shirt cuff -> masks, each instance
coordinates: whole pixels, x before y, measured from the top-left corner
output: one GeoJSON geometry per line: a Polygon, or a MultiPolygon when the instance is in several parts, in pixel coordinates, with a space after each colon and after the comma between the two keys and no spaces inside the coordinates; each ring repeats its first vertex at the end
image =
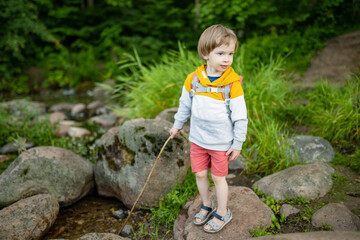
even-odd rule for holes
{"type": "Polygon", "coordinates": [[[177,129],[182,129],[182,128],[184,124],[184,123],[177,120],[175,120],[173,127],[177,129]]]}
{"type": "Polygon", "coordinates": [[[243,142],[234,140],[232,145],[231,148],[237,150],[241,150],[242,148],[243,142]]]}

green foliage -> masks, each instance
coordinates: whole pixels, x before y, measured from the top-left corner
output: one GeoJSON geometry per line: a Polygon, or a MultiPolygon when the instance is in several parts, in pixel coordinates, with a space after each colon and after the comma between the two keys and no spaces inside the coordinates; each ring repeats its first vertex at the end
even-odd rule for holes
{"type": "Polygon", "coordinates": [[[288,135],[285,131],[287,124],[286,118],[282,118],[280,114],[291,101],[290,89],[285,79],[281,76],[283,61],[280,57],[276,59],[271,58],[268,65],[263,64],[258,67],[250,67],[245,65],[243,60],[245,55],[243,52],[234,60],[234,67],[236,71],[244,76],[244,83],[245,98],[247,105],[249,123],[247,137],[242,153],[248,158],[248,171],[260,174],[269,174],[279,171],[295,164],[295,162],[291,162],[287,157],[287,153],[290,145],[287,141],[288,135]],[[247,69],[252,69],[252,71],[247,71],[247,69]]]}
{"type": "Polygon", "coordinates": [[[306,99],[310,102],[305,106],[297,106],[291,107],[286,110],[286,115],[290,122],[309,125],[314,129],[311,134],[321,136],[333,143],[347,145],[352,142],[359,142],[360,138],[360,100],[359,102],[360,80],[359,76],[352,80],[349,80],[345,86],[341,87],[332,87],[327,81],[323,81],[316,86],[314,90],[308,90],[298,94],[298,98],[306,99]]]}
{"type": "Polygon", "coordinates": [[[156,240],[160,238],[158,238],[158,233],[159,227],[157,226],[149,232],[144,223],[140,223],[139,225],[139,229],[136,231],[135,232],[133,228],[132,230],[134,239],[138,240],[143,239],[152,239],[156,240]]]}
{"type": "Polygon", "coordinates": [[[340,89],[330,89],[328,83],[324,83],[318,86],[322,91],[323,94],[317,94],[316,97],[312,98],[312,104],[314,104],[314,110],[324,107],[323,111],[314,114],[313,122],[317,129],[316,132],[325,138],[332,142],[344,140],[347,141],[351,141],[360,142],[360,100],[359,96],[360,88],[360,77],[356,77],[355,81],[348,81],[346,86],[340,89]],[[317,103],[318,99],[320,103],[317,103]]]}
{"type": "Polygon", "coordinates": [[[159,206],[156,208],[151,208],[152,215],[151,219],[153,224],[158,225],[164,225],[168,227],[172,227],[174,222],[176,219],[181,209],[188,199],[196,193],[197,193],[197,189],[195,176],[192,172],[190,167],[183,183],[176,186],[174,190],[171,191],[171,193],[167,194],[164,198],[160,199],[159,206]]]}
{"type": "Polygon", "coordinates": [[[19,139],[19,137],[25,138],[33,143],[38,146],[44,146],[48,145],[52,137],[55,133],[55,128],[51,126],[48,119],[41,120],[33,119],[32,116],[33,113],[28,112],[27,116],[25,111],[21,118],[8,112],[7,110],[0,106],[0,147],[7,143],[11,142],[15,139],[19,139]]]}
{"type": "Polygon", "coordinates": [[[14,160],[11,160],[7,161],[0,163],[0,175],[9,167],[14,160]]]}
{"type": "Polygon", "coordinates": [[[59,53],[51,53],[47,56],[47,60],[45,66],[47,73],[47,78],[44,82],[42,87],[74,87],[78,84],[84,81],[90,81],[94,82],[99,80],[101,77],[96,65],[97,65],[97,61],[93,52],[93,48],[88,48],[87,50],[83,50],[75,54],[73,54],[66,49],[62,49],[59,53]]]}
{"type": "Polygon", "coordinates": [[[169,49],[175,49],[178,41],[185,42],[190,49],[195,50],[198,38],[203,29],[213,24],[221,23],[233,28],[242,42],[246,43],[246,61],[252,64],[262,62],[267,64],[272,52],[288,57],[289,61],[284,67],[289,71],[304,71],[316,50],[321,48],[328,38],[359,28],[359,1],[331,0],[320,1],[312,0],[303,0],[295,2],[287,0],[275,1],[255,0],[221,2],[213,0],[197,2],[188,0],[184,1],[125,0],[87,1],[66,0],[62,1],[38,0],[15,0],[0,2],[0,8],[5,9],[0,15],[0,19],[4,26],[0,31],[0,48],[2,52],[0,59],[0,91],[16,93],[25,93],[37,91],[42,87],[53,87],[72,86],[86,78],[95,79],[99,81],[120,74],[115,68],[115,64],[123,52],[129,52],[135,45],[145,64],[158,59],[169,49]],[[43,78],[48,79],[44,85],[35,83],[27,75],[27,69],[31,66],[40,66],[48,70],[43,78]],[[97,69],[92,66],[100,64],[106,69],[97,69]],[[86,60],[82,69],[80,59],[86,60]]]}
{"type": "Polygon", "coordinates": [[[270,235],[273,235],[273,233],[268,231],[266,227],[264,228],[256,227],[258,228],[252,229],[251,228],[250,232],[253,238],[254,237],[258,237],[270,235]]]}
{"type": "Polygon", "coordinates": [[[347,155],[346,156],[338,153],[336,153],[335,157],[332,162],[333,163],[337,165],[341,165],[349,167],[353,170],[358,173],[360,173],[360,148],[357,148],[354,153],[347,155]]]}
{"type": "Polygon", "coordinates": [[[0,13],[0,21],[2,26],[0,29],[0,49],[1,53],[0,58],[0,91],[10,91],[16,93],[23,93],[28,91],[26,85],[28,79],[26,77],[22,77],[15,81],[13,79],[15,75],[20,73],[27,64],[26,61],[34,61],[38,60],[38,54],[34,54],[34,52],[41,52],[41,47],[36,45],[36,42],[42,41],[47,42],[57,43],[57,41],[47,30],[45,26],[38,18],[38,7],[33,3],[26,0],[14,0],[12,1],[0,1],[0,7],[2,10],[0,13]]]}
{"type": "Polygon", "coordinates": [[[191,72],[195,70],[195,66],[201,64],[200,58],[195,54],[186,50],[179,44],[179,52],[171,51],[165,56],[164,54],[159,64],[147,66],[142,65],[141,61],[135,51],[135,56],[130,58],[128,62],[123,62],[121,66],[123,68],[128,68],[130,74],[117,78],[118,83],[113,90],[114,94],[125,94],[125,106],[131,109],[128,114],[133,118],[141,117],[152,118],[154,117],[164,109],[177,106],[179,97],[181,93],[183,83],[187,75],[191,72]]]}

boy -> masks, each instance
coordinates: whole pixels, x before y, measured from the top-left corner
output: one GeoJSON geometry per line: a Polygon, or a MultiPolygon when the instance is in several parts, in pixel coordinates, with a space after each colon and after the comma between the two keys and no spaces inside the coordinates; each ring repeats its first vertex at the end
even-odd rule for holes
{"type": "Polygon", "coordinates": [[[199,225],[207,224],[203,228],[205,232],[214,233],[220,231],[232,218],[231,211],[227,208],[228,186],[225,178],[228,173],[228,162],[236,159],[239,155],[246,136],[248,120],[243,90],[241,86],[241,76],[237,75],[231,67],[234,53],[237,47],[237,38],[233,31],[221,25],[213,25],[203,32],[198,43],[198,53],[207,64],[198,67],[196,71],[188,75],[183,88],[178,111],[175,115],[175,121],[170,133],[172,138],[178,134],[189,116],[191,115],[190,134],[191,147],[190,152],[192,171],[195,172],[197,185],[203,203],[200,210],[194,217],[194,224],[199,225]],[[207,176],[209,167],[211,170],[211,175],[215,185],[217,201],[217,210],[209,197],[209,182],[207,176]],[[226,92],[230,96],[224,100],[226,92]],[[211,215],[215,217],[207,222],[211,215]]]}

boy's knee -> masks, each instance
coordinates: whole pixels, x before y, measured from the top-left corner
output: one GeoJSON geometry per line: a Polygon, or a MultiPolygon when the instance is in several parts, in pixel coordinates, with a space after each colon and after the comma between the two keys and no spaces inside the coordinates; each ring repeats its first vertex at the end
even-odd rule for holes
{"type": "Polygon", "coordinates": [[[207,178],[208,172],[207,170],[202,170],[204,171],[196,172],[195,174],[196,178],[207,178]]]}
{"type": "Polygon", "coordinates": [[[226,181],[226,180],[225,176],[216,176],[212,174],[211,175],[212,179],[215,184],[218,183],[223,182],[221,181],[226,181]]]}

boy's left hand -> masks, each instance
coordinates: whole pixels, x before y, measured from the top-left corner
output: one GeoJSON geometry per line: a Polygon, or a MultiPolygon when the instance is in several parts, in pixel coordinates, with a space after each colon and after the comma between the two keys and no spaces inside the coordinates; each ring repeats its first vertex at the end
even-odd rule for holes
{"type": "Polygon", "coordinates": [[[234,161],[240,154],[241,150],[236,150],[231,148],[227,151],[226,156],[227,156],[231,155],[229,159],[229,161],[234,161]]]}

